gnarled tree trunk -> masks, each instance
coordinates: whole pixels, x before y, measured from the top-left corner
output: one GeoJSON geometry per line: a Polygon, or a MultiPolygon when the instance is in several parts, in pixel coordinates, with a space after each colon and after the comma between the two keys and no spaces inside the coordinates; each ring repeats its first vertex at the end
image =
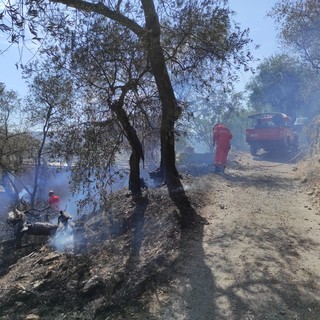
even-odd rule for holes
{"type": "Polygon", "coordinates": [[[131,124],[125,111],[122,107],[123,104],[121,98],[118,102],[111,105],[112,110],[117,116],[118,121],[120,122],[123,129],[131,147],[132,153],[130,157],[129,163],[130,167],[129,182],[129,188],[134,196],[141,196],[140,164],[140,160],[144,161],[144,155],[142,145],[135,130],[131,124]]]}
{"type": "Polygon", "coordinates": [[[160,26],[157,14],[152,0],[141,0],[145,15],[147,32],[145,36],[145,41],[148,52],[152,70],[157,86],[162,106],[162,113],[160,133],[161,143],[161,166],[160,171],[163,175],[164,181],[167,185],[169,193],[173,193],[182,188],[182,186],[176,166],[176,161],[174,133],[174,125],[180,114],[179,110],[165,62],[165,60],[160,42],[160,26]]]}

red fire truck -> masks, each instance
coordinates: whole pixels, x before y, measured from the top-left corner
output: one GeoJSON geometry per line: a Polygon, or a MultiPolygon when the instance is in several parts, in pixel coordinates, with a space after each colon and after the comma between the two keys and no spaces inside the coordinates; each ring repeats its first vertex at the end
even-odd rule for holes
{"type": "Polygon", "coordinates": [[[298,136],[293,127],[293,122],[291,118],[285,114],[273,112],[267,113],[259,113],[250,115],[247,120],[246,137],[246,141],[250,147],[250,151],[253,156],[256,156],[258,151],[262,149],[267,152],[276,151],[284,152],[297,151],[298,147],[298,136]]]}

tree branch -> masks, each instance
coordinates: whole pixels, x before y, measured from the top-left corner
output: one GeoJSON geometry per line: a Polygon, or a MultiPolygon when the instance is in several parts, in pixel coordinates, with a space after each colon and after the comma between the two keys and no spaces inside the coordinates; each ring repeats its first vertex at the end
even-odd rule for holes
{"type": "Polygon", "coordinates": [[[117,11],[112,10],[107,6],[100,2],[98,3],[92,3],[87,1],[71,0],[50,0],[51,2],[56,3],[64,4],[69,7],[77,9],[81,11],[89,12],[94,13],[100,14],[128,28],[133,32],[141,39],[147,31],[134,21],[125,16],[117,11]]]}

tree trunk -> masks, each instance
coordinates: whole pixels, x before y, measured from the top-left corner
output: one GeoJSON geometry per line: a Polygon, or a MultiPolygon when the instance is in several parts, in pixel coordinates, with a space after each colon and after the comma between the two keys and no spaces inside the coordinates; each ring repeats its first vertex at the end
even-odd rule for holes
{"type": "Polygon", "coordinates": [[[160,172],[163,173],[163,177],[164,181],[167,185],[169,193],[173,193],[182,188],[182,186],[176,166],[176,161],[174,133],[174,126],[175,122],[179,117],[180,113],[165,62],[165,60],[160,42],[160,26],[157,14],[152,0],[141,0],[145,15],[147,32],[146,37],[146,43],[152,70],[157,86],[162,107],[162,114],[160,131],[161,145],[161,163],[160,172]]]}
{"type": "Polygon", "coordinates": [[[25,232],[26,234],[33,235],[41,235],[48,236],[52,235],[57,232],[58,225],[49,223],[41,222],[34,222],[36,223],[26,225],[26,231],[24,231],[21,233],[25,232]]]}
{"type": "Polygon", "coordinates": [[[129,182],[129,188],[134,196],[140,196],[141,194],[140,166],[140,160],[144,160],[144,155],[142,145],[137,135],[136,131],[131,124],[125,111],[121,105],[121,101],[119,101],[111,105],[112,110],[117,116],[117,118],[121,125],[130,144],[132,152],[129,162],[130,167],[129,182]]]}
{"type": "Polygon", "coordinates": [[[129,183],[129,189],[135,197],[136,196],[140,196],[141,194],[141,189],[140,170],[140,165],[139,167],[140,162],[140,158],[135,151],[136,150],[131,150],[133,151],[130,157],[129,164],[130,164],[129,183]]]}

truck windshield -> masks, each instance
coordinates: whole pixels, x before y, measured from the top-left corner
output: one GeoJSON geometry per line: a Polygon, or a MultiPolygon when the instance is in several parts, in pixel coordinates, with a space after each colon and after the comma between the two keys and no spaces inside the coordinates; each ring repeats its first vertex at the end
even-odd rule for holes
{"type": "Polygon", "coordinates": [[[248,117],[247,126],[248,129],[271,128],[284,127],[287,127],[289,123],[289,120],[285,118],[280,114],[258,114],[256,115],[252,115],[248,117]]]}

